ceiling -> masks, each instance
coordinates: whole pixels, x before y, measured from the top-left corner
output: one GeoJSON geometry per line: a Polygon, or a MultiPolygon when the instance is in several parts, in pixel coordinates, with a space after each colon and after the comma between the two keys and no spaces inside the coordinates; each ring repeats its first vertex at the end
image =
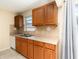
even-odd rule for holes
{"type": "Polygon", "coordinates": [[[0,9],[4,9],[9,11],[17,13],[22,12],[29,9],[38,5],[43,4],[48,2],[48,0],[0,0],[0,9]]]}

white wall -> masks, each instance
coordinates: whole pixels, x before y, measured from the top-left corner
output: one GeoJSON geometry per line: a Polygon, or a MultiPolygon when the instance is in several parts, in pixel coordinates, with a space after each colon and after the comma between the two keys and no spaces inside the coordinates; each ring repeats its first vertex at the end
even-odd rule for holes
{"type": "Polygon", "coordinates": [[[10,35],[9,37],[10,29],[10,24],[13,24],[14,16],[16,14],[6,11],[0,10],[0,51],[2,51],[6,49],[10,48],[9,41],[10,35]]]}

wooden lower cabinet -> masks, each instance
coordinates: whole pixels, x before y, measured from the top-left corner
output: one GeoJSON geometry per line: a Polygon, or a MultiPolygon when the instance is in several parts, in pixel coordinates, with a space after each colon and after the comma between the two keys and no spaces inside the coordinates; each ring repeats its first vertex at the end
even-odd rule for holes
{"type": "Polygon", "coordinates": [[[17,51],[23,55],[23,56],[27,57],[27,40],[22,38],[16,37],[16,51],[17,51]]]}
{"type": "Polygon", "coordinates": [[[44,59],[56,59],[56,56],[54,55],[56,55],[54,51],[49,49],[46,49],[45,47],[44,52],[44,59]]]}
{"type": "Polygon", "coordinates": [[[24,56],[29,59],[57,59],[57,54],[56,45],[53,45],[46,43],[36,41],[25,39],[16,37],[16,50],[24,56]]]}
{"type": "Polygon", "coordinates": [[[23,40],[22,43],[22,48],[21,46],[22,51],[21,49],[21,54],[25,56],[26,57],[27,57],[28,49],[27,51],[28,47],[27,44],[27,40],[23,40]]]}
{"type": "Polygon", "coordinates": [[[15,18],[14,21],[14,26],[18,29],[25,27],[24,26],[23,22],[24,24],[23,17],[22,15],[18,15],[13,18],[15,18]]]}
{"type": "Polygon", "coordinates": [[[21,53],[22,48],[20,47],[22,47],[21,42],[22,41],[18,38],[16,38],[16,51],[20,53],[21,53]]]}
{"type": "Polygon", "coordinates": [[[33,59],[33,44],[28,43],[28,59],[33,59]]]}
{"type": "Polygon", "coordinates": [[[34,59],[44,59],[44,48],[39,46],[34,46],[34,59]]]}

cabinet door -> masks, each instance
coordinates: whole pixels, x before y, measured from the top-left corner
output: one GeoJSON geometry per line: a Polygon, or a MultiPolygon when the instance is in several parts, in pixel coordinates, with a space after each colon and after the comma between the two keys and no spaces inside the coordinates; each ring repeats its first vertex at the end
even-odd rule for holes
{"type": "Polygon", "coordinates": [[[39,46],[34,46],[34,59],[44,59],[44,48],[39,46]]]}
{"type": "Polygon", "coordinates": [[[39,7],[41,8],[34,9],[32,12],[33,22],[32,20],[33,25],[37,26],[44,25],[44,20],[45,12],[44,14],[45,10],[44,7],[39,7]]]}
{"type": "Polygon", "coordinates": [[[23,27],[23,22],[24,24],[23,20],[23,16],[19,16],[19,27],[23,27]]]}
{"type": "Polygon", "coordinates": [[[33,44],[28,43],[28,59],[33,59],[33,44]]]}
{"type": "Polygon", "coordinates": [[[15,27],[19,27],[18,24],[19,26],[19,21],[18,23],[19,19],[18,16],[15,16],[15,20],[14,21],[15,25],[14,23],[15,27]]]}
{"type": "Polygon", "coordinates": [[[17,50],[20,54],[21,53],[22,47],[21,40],[18,38],[16,38],[16,52],[17,50]]]}
{"type": "Polygon", "coordinates": [[[25,56],[26,57],[27,57],[28,49],[27,51],[28,47],[27,44],[27,40],[26,39],[22,39],[22,43],[21,41],[22,45],[22,47],[21,54],[25,56]]]}
{"type": "Polygon", "coordinates": [[[19,15],[15,16],[15,27],[18,28],[24,27],[23,26],[23,16],[19,15]]]}
{"type": "Polygon", "coordinates": [[[27,45],[27,40],[22,38],[16,37],[16,51],[17,51],[26,57],[27,57],[27,51],[28,53],[27,48],[28,50],[27,45]]]}
{"type": "Polygon", "coordinates": [[[57,20],[54,18],[58,16],[54,16],[54,5],[55,4],[51,3],[45,6],[45,24],[48,25],[55,25],[57,21],[57,20]]]}
{"type": "Polygon", "coordinates": [[[56,54],[53,50],[47,49],[45,48],[44,52],[45,51],[44,53],[45,57],[43,58],[48,59],[56,59],[56,54]]]}

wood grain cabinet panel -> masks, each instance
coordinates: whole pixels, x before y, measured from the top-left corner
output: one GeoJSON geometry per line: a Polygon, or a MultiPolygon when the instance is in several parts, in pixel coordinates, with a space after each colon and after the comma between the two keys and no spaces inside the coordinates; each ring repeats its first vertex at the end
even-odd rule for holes
{"type": "Polygon", "coordinates": [[[56,6],[52,3],[48,4],[47,3],[45,10],[45,24],[48,25],[53,25],[57,24],[57,19],[56,21],[55,17],[58,17],[56,16],[58,15],[54,16],[54,8],[55,10],[54,6],[56,6]]]}
{"type": "Polygon", "coordinates": [[[28,59],[33,59],[33,52],[34,54],[33,49],[33,44],[28,43],[28,59]]]}
{"type": "Polygon", "coordinates": [[[43,47],[50,49],[54,51],[56,51],[56,45],[45,43],[45,46],[43,47]]]}
{"type": "Polygon", "coordinates": [[[33,50],[34,47],[33,44],[33,40],[28,40],[28,59],[33,59],[33,55],[34,51],[33,52],[34,48],[33,50]]]}
{"type": "Polygon", "coordinates": [[[16,52],[17,50],[20,54],[22,49],[21,47],[22,47],[21,41],[17,36],[16,41],[16,52]]]}
{"type": "Polygon", "coordinates": [[[34,40],[34,45],[42,47],[44,47],[44,43],[43,42],[35,41],[34,40]]]}
{"type": "Polygon", "coordinates": [[[53,23],[56,27],[58,24],[58,6],[57,8],[56,3],[52,3],[54,4],[54,23],[53,23]]]}
{"type": "Polygon", "coordinates": [[[39,46],[34,46],[34,59],[44,59],[44,48],[39,46]]]}
{"type": "Polygon", "coordinates": [[[51,2],[51,3],[45,5],[41,7],[33,9],[32,11],[33,21],[33,25],[36,26],[41,26],[39,25],[44,26],[46,25],[46,26],[50,25],[57,26],[58,19],[57,21],[58,17],[58,10],[57,6],[55,2],[51,2]]]}
{"type": "Polygon", "coordinates": [[[28,40],[27,39],[23,39],[23,37],[21,43],[22,45],[21,50],[22,48],[21,52],[23,56],[24,55],[26,57],[27,57],[28,51],[28,42],[27,44],[28,40]]]}
{"type": "Polygon", "coordinates": [[[44,54],[44,59],[56,59],[56,54],[53,50],[47,49],[43,50],[45,51],[44,54]]]}
{"type": "Polygon", "coordinates": [[[34,42],[33,40],[29,39],[28,38],[28,43],[31,44],[35,43],[34,42]]]}
{"type": "Polygon", "coordinates": [[[24,26],[23,22],[24,24],[23,20],[23,16],[22,15],[19,15],[15,16],[14,24],[15,22],[14,26],[18,29],[24,27],[24,26]]]}
{"type": "Polygon", "coordinates": [[[23,56],[27,57],[27,51],[28,53],[27,48],[27,40],[23,38],[17,37],[16,38],[16,51],[17,51],[23,55],[23,56]]]}
{"type": "Polygon", "coordinates": [[[44,10],[45,12],[44,8],[41,7],[33,10],[32,11],[32,15],[33,21],[32,22],[34,26],[44,25],[44,10]]]}
{"type": "Polygon", "coordinates": [[[41,42],[28,39],[20,38],[21,37],[16,37],[16,50],[24,56],[29,59],[57,59],[58,54],[57,53],[57,46],[52,44],[45,43],[41,42]]]}

